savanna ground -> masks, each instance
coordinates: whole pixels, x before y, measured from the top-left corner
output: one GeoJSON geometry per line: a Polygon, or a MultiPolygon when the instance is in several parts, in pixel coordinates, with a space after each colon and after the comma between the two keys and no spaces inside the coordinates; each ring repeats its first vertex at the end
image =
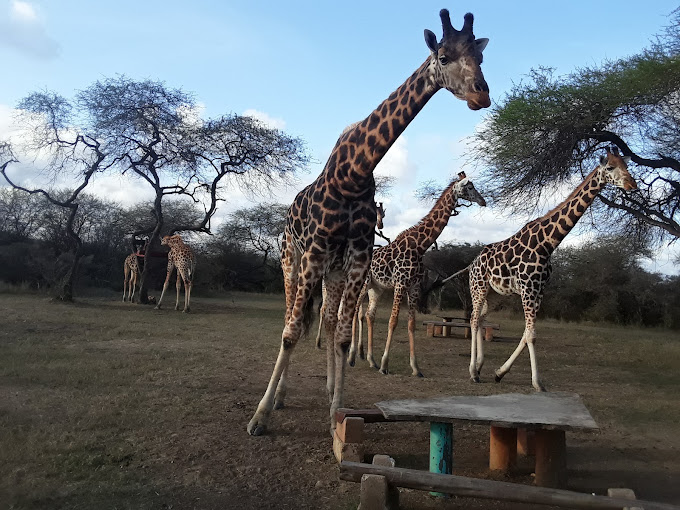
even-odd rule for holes
{"type": "MultiPolygon", "coordinates": [[[[171,295],[163,310],[120,302],[117,296],[83,298],[71,305],[51,301],[42,295],[0,293],[0,508],[158,509],[357,508],[360,485],[339,480],[328,431],[328,407],[325,391],[325,352],[314,349],[312,337],[301,341],[294,355],[286,408],[273,414],[268,435],[251,438],[244,429],[265,389],[279,348],[284,297],[235,293],[221,299],[195,298],[190,315],[173,311],[171,295]]],[[[608,487],[630,487],[642,498],[680,504],[680,336],[677,332],[596,325],[566,324],[543,320],[539,322],[538,365],[548,389],[579,393],[601,428],[597,433],[567,433],[569,487],[577,491],[604,493],[608,487]]],[[[482,384],[470,384],[468,377],[469,342],[461,338],[427,338],[419,316],[417,351],[425,379],[410,377],[406,329],[403,315],[392,352],[389,376],[382,376],[363,362],[347,371],[345,405],[365,408],[383,399],[531,391],[528,356],[526,351],[500,385],[493,383],[492,372],[515,347],[524,325],[522,319],[491,314],[492,321],[501,323],[500,341],[488,344],[482,384]]],[[[366,425],[366,454],[385,453],[395,458],[398,466],[428,469],[428,427],[424,423],[366,425]]],[[[487,478],[488,426],[454,426],[454,473],[487,478]]],[[[402,509],[522,508],[526,506],[471,500],[438,500],[421,491],[401,491],[402,509]]],[[[389,305],[385,302],[379,312],[377,354],[382,355],[389,305]]],[[[521,463],[510,481],[531,483],[531,468],[521,463]]]]}

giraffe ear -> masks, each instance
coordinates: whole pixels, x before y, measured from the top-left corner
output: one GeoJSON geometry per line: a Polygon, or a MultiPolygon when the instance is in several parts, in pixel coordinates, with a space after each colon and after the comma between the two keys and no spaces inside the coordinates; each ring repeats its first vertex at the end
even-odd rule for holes
{"type": "Polygon", "coordinates": [[[630,156],[623,156],[622,158],[623,160],[626,164],[627,165],[629,164],[631,160],[630,156]]]}
{"type": "Polygon", "coordinates": [[[605,166],[606,165],[608,160],[607,156],[603,155],[601,155],[600,158],[600,164],[601,166],[605,166]]]}
{"type": "Polygon", "coordinates": [[[475,42],[477,46],[477,48],[479,52],[483,52],[487,45],[490,39],[486,38],[477,38],[475,42]]]}
{"type": "Polygon", "coordinates": [[[432,53],[436,54],[439,48],[439,44],[438,44],[436,36],[431,30],[425,29],[424,31],[425,41],[428,47],[432,53]]]}

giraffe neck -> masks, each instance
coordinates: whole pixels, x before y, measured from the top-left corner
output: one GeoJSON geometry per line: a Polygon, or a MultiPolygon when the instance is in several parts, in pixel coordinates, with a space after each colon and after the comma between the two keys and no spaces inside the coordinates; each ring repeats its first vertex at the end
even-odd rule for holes
{"type": "Polygon", "coordinates": [[[607,183],[600,173],[598,167],[589,174],[585,179],[565,200],[552,210],[542,217],[534,221],[543,227],[543,236],[539,231],[539,243],[546,247],[549,253],[553,252],[572,229],[607,183]]]}
{"type": "Polygon", "coordinates": [[[440,235],[448,223],[458,199],[458,194],[454,185],[459,181],[454,181],[447,187],[428,214],[420,220],[417,224],[400,234],[397,239],[403,236],[407,236],[415,240],[416,245],[416,249],[422,256],[437,239],[440,235]]]}
{"type": "Polygon", "coordinates": [[[349,128],[341,135],[326,165],[326,170],[330,177],[335,179],[340,188],[350,193],[357,193],[366,189],[366,183],[373,180],[372,172],[391,146],[440,87],[435,84],[431,67],[431,58],[428,58],[411,76],[367,117],[349,128]]]}

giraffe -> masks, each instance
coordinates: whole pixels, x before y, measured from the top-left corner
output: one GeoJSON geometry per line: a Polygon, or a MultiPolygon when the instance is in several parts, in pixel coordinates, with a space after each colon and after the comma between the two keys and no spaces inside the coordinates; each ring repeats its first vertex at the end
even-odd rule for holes
{"type": "Polygon", "coordinates": [[[167,273],[162,292],[155,309],[160,309],[162,300],[169,283],[172,272],[176,267],[177,271],[176,287],[177,291],[175,310],[179,310],[180,280],[180,276],[184,283],[185,295],[185,302],[183,312],[188,313],[190,310],[190,298],[193,280],[196,264],[196,258],[192,249],[186,245],[179,235],[163,236],[160,244],[169,246],[167,273]]]}
{"type": "Polygon", "coordinates": [[[365,314],[368,328],[368,339],[367,360],[371,367],[377,368],[373,355],[373,329],[377,306],[380,296],[388,289],[394,289],[393,305],[390,317],[386,344],[380,367],[381,374],[388,374],[389,352],[402,301],[405,296],[408,302],[408,330],[412,375],[424,377],[417,364],[415,349],[415,319],[421,284],[425,269],[423,262],[424,255],[431,245],[435,242],[446,226],[451,216],[457,214],[455,210],[460,199],[476,203],[481,206],[486,206],[486,202],[463,172],[460,172],[457,179],[453,180],[443,192],[429,213],[415,225],[402,232],[390,244],[378,248],[374,251],[368,276],[359,296],[354,322],[358,321],[358,338],[353,336],[352,344],[349,355],[349,364],[353,367],[357,350],[362,351],[362,322],[364,318],[363,299],[367,293],[369,297],[368,310],[365,314]]]}
{"type": "MultiPolygon", "coordinates": [[[[323,316],[325,312],[325,302],[326,288],[324,283],[322,280],[322,296],[321,307],[319,311],[319,321],[316,339],[315,342],[317,349],[321,349],[321,334],[324,322],[323,320],[323,316]]],[[[380,203],[376,203],[376,212],[377,216],[376,225],[376,234],[386,239],[382,233],[385,210],[381,201],[380,203]]],[[[342,302],[339,306],[342,307],[342,302]]],[[[363,350],[362,355],[363,357],[363,350]]]]}
{"type": "Polygon", "coordinates": [[[473,382],[479,382],[480,371],[484,361],[482,332],[479,328],[487,313],[487,295],[490,288],[502,295],[517,294],[521,296],[525,319],[525,330],[517,348],[503,365],[495,371],[495,382],[500,382],[524,348],[528,346],[532,377],[532,386],[538,391],[546,391],[538,376],[535,353],[535,319],[542,300],[544,287],[550,276],[552,269],[550,259],[552,253],[567,235],[608,182],[625,190],[637,189],[637,185],[626,168],[629,158],[620,156],[616,147],[611,147],[600,159],[600,163],[564,201],[546,214],[528,223],[514,235],[502,241],[485,246],[469,267],[470,290],[473,306],[470,322],[471,326],[471,347],[470,376],[473,382]]]}
{"type": "Polygon", "coordinates": [[[465,14],[463,27],[460,32],[452,27],[448,11],[444,9],[440,13],[444,34],[439,43],[434,33],[426,29],[425,39],[431,53],[423,64],[395,91],[362,121],[341,134],[323,170],[316,180],[299,193],[289,209],[281,253],[286,295],[286,312],[280,350],[267,388],[247,428],[248,434],[259,435],[265,432],[272,409],[283,407],[287,384],[287,373],[291,352],[308,324],[311,308],[311,294],[321,279],[326,283],[326,308],[324,318],[327,337],[327,392],[330,403],[331,430],[335,430],[335,411],[342,403],[346,358],[351,339],[351,325],[357,298],[369,268],[376,222],[374,169],[390,147],[438,89],[445,88],[467,104],[470,109],[477,110],[490,106],[488,87],[481,72],[482,53],[489,39],[475,39],[473,32],[473,15],[465,14]]]}
{"type": "Polygon", "coordinates": [[[127,295],[127,300],[131,302],[133,300],[137,282],[140,274],[140,270],[137,257],[137,253],[132,253],[125,258],[124,265],[124,284],[123,301],[126,302],[126,293],[127,295]]]}

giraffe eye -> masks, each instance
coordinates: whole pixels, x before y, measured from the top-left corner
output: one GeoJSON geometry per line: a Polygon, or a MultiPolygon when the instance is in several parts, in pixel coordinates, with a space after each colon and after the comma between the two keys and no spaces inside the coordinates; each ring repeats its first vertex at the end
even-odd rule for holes
{"type": "Polygon", "coordinates": [[[449,61],[447,57],[444,55],[443,55],[439,57],[439,62],[440,60],[441,65],[447,65],[449,61]]]}

